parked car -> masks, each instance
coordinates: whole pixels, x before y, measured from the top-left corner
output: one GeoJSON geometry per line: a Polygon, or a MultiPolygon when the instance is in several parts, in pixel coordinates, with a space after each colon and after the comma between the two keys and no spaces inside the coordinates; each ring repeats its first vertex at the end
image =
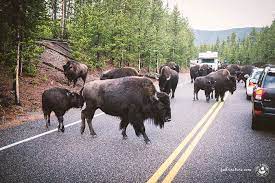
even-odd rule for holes
{"type": "Polygon", "coordinates": [[[252,129],[255,130],[265,123],[269,123],[269,122],[274,125],[275,123],[275,66],[274,68],[270,67],[266,67],[262,72],[259,77],[259,79],[255,88],[253,92],[252,103],[252,129]]]}
{"type": "Polygon", "coordinates": [[[263,70],[263,68],[255,68],[251,74],[251,76],[246,75],[245,77],[247,77],[246,84],[246,97],[249,101],[253,93],[253,89],[254,89],[258,81],[259,77],[263,70]]]}

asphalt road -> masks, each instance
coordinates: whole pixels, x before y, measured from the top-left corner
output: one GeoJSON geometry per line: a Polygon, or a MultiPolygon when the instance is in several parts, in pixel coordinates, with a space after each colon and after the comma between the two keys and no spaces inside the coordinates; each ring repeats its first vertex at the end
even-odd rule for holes
{"type": "Polygon", "coordinates": [[[70,110],[65,116],[65,124],[74,124],[65,128],[65,133],[59,133],[55,131],[49,131],[57,128],[57,122],[54,116],[52,120],[52,126],[46,130],[44,121],[29,122],[17,127],[6,130],[0,131],[0,182],[107,182],[200,182],[275,182],[275,135],[273,130],[266,129],[259,131],[251,131],[251,103],[245,99],[245,92],[243,84],[239,84],[236,92],[228,96],[224,103],[212,101],[206,103],[203,90],[199,95],[200,101],[192,101],[193,95],[193,86],[189,80],[188,75],[182,75],[175,96],[171,101],[172,115],[172,121],[165,124],[164,129],[159,129],[149,122],[145,122],[146,132],[151,141],[149,145],[145,144],[142,137],[136,137],[133,129],[130,125],[127,130],[128,139],[123,141],[119,126],[119,119],[101,113],[101,111],[97,111],[98,116],[94,118],[93,123],[98,138],[92,138],[89,134],[88,128],[80,136],[80,109],[70,110]],[[262,163],[266,164],[269,168],[269,174],[264,177],[259,177],[255,171],[255,167],[262,163]]]}

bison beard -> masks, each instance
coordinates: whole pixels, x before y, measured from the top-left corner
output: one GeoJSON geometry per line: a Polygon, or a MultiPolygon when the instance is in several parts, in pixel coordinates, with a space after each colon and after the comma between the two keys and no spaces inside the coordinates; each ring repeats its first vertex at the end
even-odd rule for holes
{"type": "Polygon", "coordinates": [[[82,123],[81,128],[81,135],[85,129],[85,120],[87,120],[91,136],[97,136],[92,126],[92,119],[96,110],[99,108],[105,113],[113,116],[117,116],[121,119],[120,127],[124,139],[127,138],[126,129],[129,123],[132,124],[133,127],[137,136],[142,134],[146,143],[151,142],[145,132],[144,121],[147,119],[151,119],[155,125],[162,127],[164,126],[164,122],[169,121],[171,117],[170,100],[168,95],[162,92],[158,94],[151,80],[146,78],[134,77],[127,77],[111,80],[101,80],[88,83],[84,86],[83,92],[83,96],[86,103],[86,107],[81,114],[82,123]]]}

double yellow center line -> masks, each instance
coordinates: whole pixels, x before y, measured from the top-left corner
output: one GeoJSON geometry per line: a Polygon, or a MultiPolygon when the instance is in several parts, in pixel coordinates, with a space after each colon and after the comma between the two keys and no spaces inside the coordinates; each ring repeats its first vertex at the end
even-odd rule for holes
{"type": "MultiPolygon", "coordinates": [[[[205,115],[192,130],[187,136],[174,151],[168,158],[159,168],[147,182],[148,183],[153,183],[157,182],[162,175],[178,156],[181,152],[187,145],[192,138],[195,137],[192,141],[183,153],[179,159],[172,168],[163,180],[163,183],[165,183],[172,182],[175,177],[190,155],[199,141],[207,130],[215,118],[222,107],[224,103],[225,102],[216,102],[205,115]]],[[[224,100],[228,97],[228,93],[227,93],[224,100]]]]}

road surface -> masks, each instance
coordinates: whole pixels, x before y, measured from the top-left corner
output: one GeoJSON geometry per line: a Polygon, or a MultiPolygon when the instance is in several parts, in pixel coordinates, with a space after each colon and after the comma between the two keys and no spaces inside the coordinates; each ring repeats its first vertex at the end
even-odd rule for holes
{"type": "Polygon", "coordinates": [[[56,118],[52,118],[52,126],[46,130],[44,121],[28,122],[23,125],[9,129],[0,131],[0,182],[6,183],[11,182],[117,182],[228,182],[275,182],[275,135],[273,130],[266,129],[261,131],[251,131],[251,102],[246,100],[243,84],[238,84],[237,90],[233,95],[229,94],[224,103],[211,100],[209,104],[205,100],[204,92],[200,90],[199,101],[192,101],[193,95],[193,87],[187,74],[180,76],[179,85],[175,94],[175,98],[171,100],[172,121],[165,124],[164,129],[159,129],[149,122],[145,122],[146,132],[151,141],[149,145],[145,144],[142,137],[136,137],[133,129],[130,125],[127,130],[128,139],[123,141],[119,126],[119,119],[105,114],[98,110],[93,121],[94,128],[97,134],[97,138],[92,138],[89,134],[88,128],[80,136],[80,109],[70,110],[65,116],[65,129],[65,133],[56,132],[57,123],[56,118]],[[263,164],[267,165],[269,169],[265,174],[257,174],[255,169],[263,164]]]}

